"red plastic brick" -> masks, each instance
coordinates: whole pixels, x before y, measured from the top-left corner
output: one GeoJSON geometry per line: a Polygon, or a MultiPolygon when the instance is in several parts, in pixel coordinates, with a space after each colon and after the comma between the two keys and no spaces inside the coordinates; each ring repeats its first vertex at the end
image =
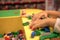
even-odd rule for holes
{"type": "Polygon", "coordinates": [[[53,38],[50,40],[60,40],[60,38],[53,38]]]}
{"type": "Polygon", "coordinates": [[[6,37],[5,36],[5,40],[10,40],[10,38],[6,37]]]}
{"type": "Polygon", "coordinates": [[[22,30],[20,30],[20,33],[23,34],[25,32],[22,30]]]}

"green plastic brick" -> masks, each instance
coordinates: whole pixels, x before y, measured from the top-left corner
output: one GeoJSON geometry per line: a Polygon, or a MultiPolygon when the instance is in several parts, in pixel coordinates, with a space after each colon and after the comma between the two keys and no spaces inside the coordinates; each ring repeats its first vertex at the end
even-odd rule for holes
{"type": "Polygon", "coordinates": [[[60,33],[58,37],[59,39],[60,37],[60,33]]]}
{"type": "Polygon", "coordinates": [[[26,17],[30,20],[33,18],[30,16],[26,17]]]}
{"type": "Polygon", "coordinates": [[[39,30],[35,30],[35,35],[38,36],[41,34],[39,30]]]}
{"type": "Polygon", "coordinates": [[[40,40],[44,40],[48,38],[48,36],[42,36],[38,39],[40,40]]]}
{"type": "Polygon", "coordinates": [[[54,32],[46,36],[42,36],[41,35],[40,40],[42,40],[50,38],[57,38],[59,34],[54,32]]]}
{"type": "Polygon", "coordinates": [[[18,32],[12,32],[13,35],[18,35],[20,33],[18,32]]]}
{"type": "Polygon", "coordinates": [[[4,35],[0,34],[0,38],[4,37],[2,36],[4,35]]]}
{"type": "Polygon", "coordinates": [[[29,25],[29,22],[27,22],[22,24],[25,26],[29,25]]]}
{"type": "Polygon", "coordinates": [[[54,38],[58,37],[59,34],[57,33],[51,33],[51,34],[47,36],[50,38],[54,38]]]}
{"type": "Polygon", "coordinates": [[[14,35],[14,37],[17,37],[17,35],[14,35]]]}

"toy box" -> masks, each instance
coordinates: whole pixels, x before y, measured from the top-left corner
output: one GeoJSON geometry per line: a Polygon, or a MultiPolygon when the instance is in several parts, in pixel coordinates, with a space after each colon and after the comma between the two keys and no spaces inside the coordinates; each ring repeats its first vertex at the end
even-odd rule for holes
{"type": "Polygon", "coordinates": [[[20,15],[20,10],[4,10],[0,11],[0,38],[1,40],[5,39],[6,40],[18,40],[19,39],[20,40],[25,39],[25,35],[24,28],[22,24],[22,19],[20,15]],[[3,39],[1,39],[2,37],[3,39]]]}

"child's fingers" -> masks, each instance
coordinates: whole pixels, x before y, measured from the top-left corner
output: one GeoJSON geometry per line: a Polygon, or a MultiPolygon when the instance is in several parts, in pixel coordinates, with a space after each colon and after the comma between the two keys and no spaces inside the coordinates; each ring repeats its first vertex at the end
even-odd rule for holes
{"type": "Polygon", "coordinates": [[[32,28],[34,24],[32,22],[30,25],[30,30],[32,28]]]}
{"type": "Polygon", "coordinates": [[[39,28],[38,24],[37,24],[31,27],[33,28],[30,29],[34,30],[38,28],[39,28]]]}
{"type": "Polygon", "coordinates": [[[36,20],[31,22],[30,24],[30,28],[31,28],[35,25],[39,24],[40,20],[36,19],[36,20]]]}
{"type": "Polygon", "coordinates": [[[42,25],[41,20],[36,20],[31,27],[32,31],[33,30],[40,27],[41,26],[42,28],[41,23],[42,25]]]}
{"type": "Polygon", "coordinates": [[[32,17],[32,21],[35,21],[38,17],[37,13],[36,15],[35,13],[32,17]]]}

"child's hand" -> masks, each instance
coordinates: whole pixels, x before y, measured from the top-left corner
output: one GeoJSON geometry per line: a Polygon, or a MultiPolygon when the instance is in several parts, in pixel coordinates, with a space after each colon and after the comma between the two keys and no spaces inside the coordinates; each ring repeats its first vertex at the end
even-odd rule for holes
{"type": "Polygon", "coordinates": [[[32,19],[31,23],[30,28],[33,30],[40,27],[41,28],[42,28],[48,25],[53,26],[54,26],[56,19],[52,18],[54,17],[49,18],[47,13],[45,12],[41,12],[41,13],[33,15],[32,18],[32,19]]]}
{"type": "Polygon", "coordinates": [[[33,30],[36,30],[34,29],[41,27],[39,28],[43,28],[47,25],[50,25],[47,23],[49,23],[49,19],[48,21],[49,18],[45,18],[47,19],[36,19],[36,20],[31,22],[30,28],[33,30]]]}
{"type": "Polygon", "coordinates": [[[32,17],[32,21],[35,21],[37,19],[42,19],[44,16],[45,18],[49,16],[48,15],[46,12],[40,12],[42,13],[34,14],[32,17]]]}
{"type": "Polygon", "coordinates": [[[56,19],[51,18],[48,18],[44,19],[36,19],[36,20],[31,22],[30,28],[33,30],[37,29],[38,28],[43,28],[48,25],[53,27],[55,25],[56,19]]]}

